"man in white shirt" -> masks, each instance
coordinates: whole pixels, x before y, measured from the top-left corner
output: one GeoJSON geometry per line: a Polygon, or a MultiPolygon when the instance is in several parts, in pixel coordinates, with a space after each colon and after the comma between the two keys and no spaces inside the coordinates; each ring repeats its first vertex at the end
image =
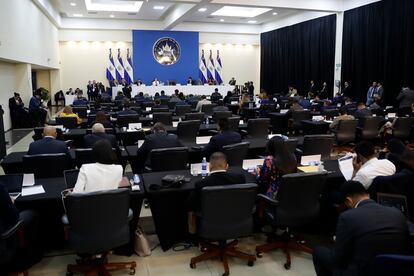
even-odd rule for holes
{"type": "Polygon", "coordinates": [[[369,142],[365,141],[358,143],[355,149],[356,156],[353,161],[354,171],[352,180],[360,182],[364,187],[365,189],[369,189],[370,185],[371,185],[374,178],[378,176],[387,176],[395,174],[396,168],[393,163],[386,159],[379,160],[376,156],[374,146],[369,142]]]}
{"type": "Polygon", "coordinates": [[[197,112],[201,112],[202,108],[203,105],[206,104],[211,104],[211,101],[207,100],[205,95],[203,95],[202,97],[201,95],[201,100],[197,103],[196,110],[197,112]]]}

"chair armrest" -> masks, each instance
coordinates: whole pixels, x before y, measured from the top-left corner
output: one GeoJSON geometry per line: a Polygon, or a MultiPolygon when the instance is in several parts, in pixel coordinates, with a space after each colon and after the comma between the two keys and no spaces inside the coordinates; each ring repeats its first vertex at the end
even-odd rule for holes
{"type": "Polygon", "coordinates": [[[3,240],[7,239],[15,233],[19,229],[23,222],[22,220],[19,220],[16,224],[6,231],[1,234],[1,240],[3,240]]]}
{"type": "Polygon", "coordinates": [[[266,205],[277,206],[279,205],[279,202],[277,200],[273,199],[270,198],[265,195],[261,194],[258,194],[257,197],[259,199],[265,200],[264,201],[266,205]]]}
{"type": "Polygon", "coordinates": [[[219,133],[219,131],[215,130],[209,130],[208,133],[215,135],[219,133]]]}

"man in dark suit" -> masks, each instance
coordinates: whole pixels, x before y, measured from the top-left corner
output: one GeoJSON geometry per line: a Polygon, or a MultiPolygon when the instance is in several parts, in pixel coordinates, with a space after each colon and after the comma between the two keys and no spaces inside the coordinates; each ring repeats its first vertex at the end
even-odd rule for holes
{"type": "Polygon", "coordinates": [[[13,97],[9,99],[9,107],[11,120],[12,124],[12,128],[22,127],[21,126],[26,112],[24,109],[24,104],[20,96],[20,94],[15,92],[13,97]]]}
{"type": "Polygon", "coordinates": [[[83,98],[83,93],[84,92],[80,91],[77,93],[77,97],[73,102],[73,106],[84,106],[88,105],[89,102],[88,101],[84,96],[83,98]]]}
{"type": "Polygon", "coordinates": [[[233,78],[229,81],[229,85],[236,85],[236,81],[234,77],[231,77],[233,78]]]}
{"type": "Polygon", "coordinates": [[[30,144],[29,149],[27,154],[30,155],[44,154],[48,154],[65,153],[69,159],[71,156],[68,147],[64,141],[56,140],[57,134],[56,128],[52,126],[45,126],[43,132],[43,138],[39,140],[35,141],[30,144]]]}
{"type": "Polygon", "coordinates": [[[308,93],[308,97],[310,98],[314,98],[317,92],[316,86],[313,80],[311,80],[310,83],[310,87],[308,93]]]}
{"type": "Polygon", "coordinates": [[[87,134],[84,138],[83,145],[85,148],[92,148],[95,143],[100,140],[104,139],[109,141],[113,149],[114,148],[118,148],[118,146],[117,141],[115,135],[110,134],[106,134],[104,126],[100,123],[95,123],[92,127],[92,132],[91,134],[87,134]]]}
{"type": "Polygon", "coordinates": [[[228,107],[226,106],[224,106],[224,102],[223,100],[219,100],[218,99],[217,106],[213,108],[213,112],[228,111],[229,111],[228,107]]]}
{"type": "Polygon", "coordinates": [[[130,109],[130,101],[128,99],[124,99],[123,104],[124,109],[122,111],[118,112],[118,115],[137,115],[138,113],[134,110],[130,109]]]}
{"type": "Polygon", "coordinates": [[[401,91],[397,97],[397,101],[399,102],[399,108],[410,107],[414,102],[414,90],[413,90],[408,87],[404,87],[401,91]]]}
{"type": "Polygon", "coordinates": [[[344,183],[341,189],[341,195],[344,202],[350,210],[343,212],[339,217],[336,232],[336,240],[333,250],[321,247],[315,247],[313,254],[313,260],[316,272],[318,276],[332,275],[368,275],[374,258],[380,254],[406,254],[410,243],[407,224],[404,216],[398,209],[379,205],[369,198],[369,195],[361,183],[353,181],[349,181],[344,183]]]}
{"type": "Polygon", "coordinates": [[[194,192],[190,195],[189,202],[189,206],[191,210],[196,211],[200,209],[201,194],[203,187],[214,186],[226,185],[239,184],[245,184],[246,180],[244,175],[239,173],[240,174],[231,173],[227,172],[228,168],[228,165],[226,157],[222,152],[216,152],[211,155],[209,163],[210,174],[206,177],[195,183],[195,188],[194,192]]]}
{"type": "Polygon", "coordinates": [[[177,135],[173,134],[169,134],[165,129],[165,126],[159,122],[154,125],[152,131],[154,132],[146,137],[144,142],[137,152],[137,155],[141,162],[145,161],[145,166],[151,167],[151,155],[150,157],[151,150],[156,149],[164,148],[181,147],[183,146],[181,142],[178,139],[177,135]]]}
{"type": "Polygon", "coordinates": [[[202,156],[206,157],[207,159],[215,152],[219,152],[223,150],[223,146],[239,143],[242,141],[241,136],[238,132],[233,131],[229,129],[229,123],[227,118],[225,119],[220,119],[218,123],[219,129],[220,132],[212,137],[211,138],[208,144],[203,148],[202,152],[202,156]]]}
{"type": "Polygon", "coordinates": [[[361,102],[357,104],[357,110],[355,111],[354,116],[357,120],[358,118],[358,127],[363,127],[364,122],[364,118],[367,117],[372,116],[372,114],[370,110],[366,108],[365,104],[361,102]]]}
{"type": "Polygon", "coordinates": [[[377,86],[377,82],[374,81],[372,84],[372,86],[368,89],[367,96],[366,106],[370,106],[374,101],[374,96],[377,92],[378,88],[377,86]]]}

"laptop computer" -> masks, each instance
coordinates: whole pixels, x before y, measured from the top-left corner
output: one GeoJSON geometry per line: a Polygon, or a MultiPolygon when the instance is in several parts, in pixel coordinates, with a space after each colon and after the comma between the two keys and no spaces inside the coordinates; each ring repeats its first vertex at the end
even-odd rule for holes
{"type": "Polygon", "coordinates": [[[407,200],[406,196],[397,194],[379,193],[377,193],[377,201],[380,205],[397,208],[399,210],[405,215],[408,220],[409,218],[409,214],[407,200]]]}
{"type": "Polygon", "coordinates": [[[22,189],[23,178],[23,174],[9,174],[7,175],[1,175],[0,178],[0,184],[4,186],[10,194],[13,193],[21,193],[22,189]]]}

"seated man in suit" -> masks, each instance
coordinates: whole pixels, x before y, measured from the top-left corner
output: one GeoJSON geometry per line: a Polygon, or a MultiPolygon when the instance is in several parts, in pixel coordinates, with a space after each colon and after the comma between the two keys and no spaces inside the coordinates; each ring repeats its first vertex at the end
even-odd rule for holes
{"type": "Polygon", "coordinates": [[[197,104],[196,109],[197,112],[201,112],[202,108],[203,105],[207,104],[211,104],[211,101],[207,100],[205,95],[203,95],[202,94],[201,99],[197,104]]]}
{"type": "Polygon", "coordinates": [[[124,99],[123,103],[123,107],[124,107],[122,111],[118,112],[118,115],[137,115],[138,113],[134,110],[130,109],[130,101],[128,99],[124,99]]]}
{"type": "Polygon", "coordinates": [[[87,134],[84,138],[83,145],[85,148],[92,148],[95,143],[100,140],[108,140],[113,148],[118,148],[118,147],[117,141],[115,135],[105,133],[105,129],[102,123],[95,123],[92,127],[92,132],[91,134],[87,134]]]}
{"type": "Polygon", "coordinates": [[[228,107],[226,106],[224,106],[224,102],[223,100],[219,100],[217,103],[217,106],[213,108],[213,112],[220,111],[229,111],[228,107]]]}
{"type": "Polygon", "coordinates": [[[241,135],[237,132],[233,131],[229,129],[229,122],[227,118],[225,119],[220,119],[218,123],[219,129],[219,133],[213,136],[210,140],[208,144],[203,148],[202,152],[202,156],[206,157],[207,159],[215,152],[222,151],[223,146],[234,144],[242,142],[241,135]]]}
{"type": "Polygon", "coordinates": [[[322,247],[315,247],[313,254],[313,262],[318,276],[333,275],[369,275],[371,265],[374,258],[380,254],[405,254],[408,252],[409,240],[408,229],[405,217],[398,209],[379,205],[369,198],[369,195],[361,183],[354,181],[349,181],[344,183],[341,189],[341,195],[342,199],[349,209],[340,215],[337,224],[335,245],[333,250],[322,247]]]}
{"type": "Polygon", "coordinates": [[[27,154],[30,155],[44,154],[48,154],[65,153],[70,159],[70,153],[68,147],[64,141],[56,140],[57,134],[56,128],[52,126],[45,126],[43,132],[43,138],[39,140],[35,141],[30,144],[29,149],[27,154]]]}
{"type": "Polygon", "coordinates": [[[227,172],[228,168],[228,165],[226,157],[223,153],[219,152],[215,152],[210,156],[209,166],[210,174],[206,177],[195,183],[195,188],[194,192],[190,195],[189,202],[189,206],[191,210],[196,211],[200,209],[201,196],[202,188],[210,186],[216,186],[238,184],[242,184],[246,183],[245,175],[238,173],[239,174],[227,172]]]}
{"type": "Polygon", "coordinates": [[[357,110],[355,111],[354,116],[357,120],[358,118],[358,127],[363,127],[364,118],[367,117],[372,116],[372,114],[370,110],[366,108],[365,104],[361,102],[357,104],[357,110]]]}
{"type": "Polygon", "coordinates": [[[292,100],[292,104],[291,106],[286,114],[288,117],[292,117],[292,113],[295,111],[301,111],[305,109],[299,104],[299,103],[298,99],[293,98],[295,99],[292,100]]]}
{"type": "Polygon", "coordinates": [[[339,121],[344,120],[353,120],[355,119],[354,116],[350,115],[347,114],[347,109],[345,108],[341,108],[339,112],[340,116],[336,117],[330,125],[331,126],[329,126],[331,130],[336,130],[337,127],[339,123],[339,121]]]}
{"type": "Polygon", "coordinates": [[[145,137],[145,140],[141,147],[137,150],[137,155],[140,160],[145,162],[145,166],[151,167],[151,161],[150,154],[151,150],[156,149],[164,148],[183,147],[182,143],[178,139],[177,135],[173,134],[169,134],[165,129],[165,126],[159,122],[154,125],[152,129],[153,133],[145,137]]]}
{"type": "Polygon", "coordinates": [[[88,100],[84,97],[83,96],[83,92],[81,91],[80,90],[77,94],[77,98],[73,101],[73,106],[84,106],[88,105],[88,100]]]}
{"type": "Polygon", "coordinates": [[[122,91],[118,91],[116,96],[115,97],[115,101],[121,101],[125,99],[124,93],[122,91]]]}

